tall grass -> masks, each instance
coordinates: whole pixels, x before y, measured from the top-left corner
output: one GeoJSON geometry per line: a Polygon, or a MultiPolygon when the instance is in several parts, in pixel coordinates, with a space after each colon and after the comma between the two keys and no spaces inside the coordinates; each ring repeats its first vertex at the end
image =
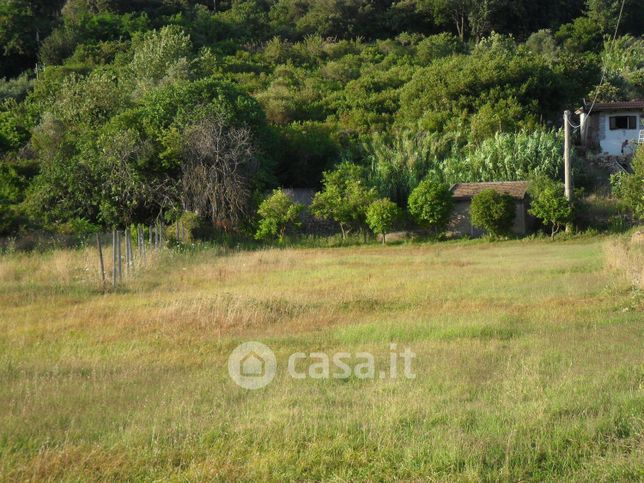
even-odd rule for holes
{"type": "Polygon", "coordinates": [[[495,481],[499,480],[620,481],[641,479],[643,454],[644,360],[642,353],[642,303],[626,277],[606,269],[605,238],[562,242],[534,241],[268,250],[249,252],[209,249],[167,253],[164,259],[135,275],[115,292],[96,290],[95,255],[87,251],[0,256],[0,480],[346,480],[495,481]],[[388,361],[391,343],[415,350],[414,380],[292,380],[283,370],[292,352],[372,352],[380,365],[388,361]],[[276,351],[278,376],[267,388],[254,392],[242,390],[227,377],[227,356],[238,343],[258,339],[276,351]]]}

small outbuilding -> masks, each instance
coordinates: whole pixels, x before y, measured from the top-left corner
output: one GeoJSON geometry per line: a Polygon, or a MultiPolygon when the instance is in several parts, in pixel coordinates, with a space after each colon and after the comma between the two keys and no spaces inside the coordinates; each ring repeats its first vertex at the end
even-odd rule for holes
{"type": "Polygon", "coordinates": [[[634,152],[636,145],[644,140],[644,100],[632,100],[634,101],[605,103],[586,104],[575,112],[579,115],[580,125],[581,146],[607,156],[628,157],[634,152]]]}
{"type": "Polygon", "coordinates": [[[451,189],[454,205],[450,220],[449,231],[456,236],[467,236],[478,237],[484,234],[482,230],[472,225],[470,214],[471,203],[473,198],[482,191],[491,189],[499,193],[511,196],[515,202],[515,218],[511,233],[521,236],[526,235],[534,229],[535,220],[528,212],[529,206],[528,181],[509,181],[501,182],[461,183],[454,185],[451,189]]]}

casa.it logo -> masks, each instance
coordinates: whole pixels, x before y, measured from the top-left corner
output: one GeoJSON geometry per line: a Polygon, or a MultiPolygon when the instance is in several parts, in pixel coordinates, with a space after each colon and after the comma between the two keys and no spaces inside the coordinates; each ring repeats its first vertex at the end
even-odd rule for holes
{"type": "Polygon", "coordinates": [[[249,342],[239,345],[230,355],[228,361],[228,370],[230,376],[236,384],[245,389],[252,390],[262,389],[272,382],[276,374],[277,362],[274,354],[270,348],[263,344],[258,342],[249,342]]]}
{"type": "MultiPolygon", "coordinates": [[[[416,375],[413,371],[412,363],[417,354],[407,347],[401,352],[396,343],[389,345],[390,352],[388,360],[388,365],[377,368],[376,359],[373,354],[366,352],[358,352],[354,354],[347,352],[339,352],[332,354],[313,352],[309,354],[298,352],[291,354],[288,359],[287,373],[293,380],[310,379],[348,379],[353,377],[358,380],[389,379],[395,379],[401,376],[407,379],[415,379],[416,375]]],[[[248,342],[240,345],[230,355],[228,361],[228,369],[230,377],[242,388],[250,390],[262,389],[272,382],[276,375],[277,363],[275,355],[270,348],[259,342],[248,342]]]]}

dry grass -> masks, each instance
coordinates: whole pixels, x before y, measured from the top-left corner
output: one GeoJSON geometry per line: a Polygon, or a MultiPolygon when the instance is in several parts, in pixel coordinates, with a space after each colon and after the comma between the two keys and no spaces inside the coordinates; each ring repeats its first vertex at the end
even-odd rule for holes
{"type": "Polygon", "coordinates": [[[627,238],[619,238],[613,239],[605,244],[605,252],[606,266],[612,271],[625,277],[635,288],[644,289],[644,231],[638,231],[627,238]]]}
{"type": "Polygon", "coordinates": [[[554,243],[542,241],[286,250],[228,253],[212,250],[186,254],[168,253],[117,291],[103,293],[97,285],[95,255],[91,250],[0,257],[0,479],[29,480],[341,480],[419,479],[440,481],[517,480],[617,481],[642,479],[644,365],[642,354],[642,299],[621,273],[604,267],[642,265],[641,251],[618,251],[621,242],[596,239],[554,243]],[[247,392],[232,384],[226,372],[227,355],[240,341],[261,340],[274,348],[281,369],[292,352],[372,351],[380,364],[388,359],[391,341],[416,351],[415,380],[291,380],[281,370],[273,384],[258,392],[247,392]]]}

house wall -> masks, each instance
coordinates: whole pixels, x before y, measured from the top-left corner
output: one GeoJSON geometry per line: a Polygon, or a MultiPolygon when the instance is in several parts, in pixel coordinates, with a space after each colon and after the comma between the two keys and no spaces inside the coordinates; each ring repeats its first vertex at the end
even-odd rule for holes
{"type": "Polygon", "coordinates": [[[587,144],[592,147],[599,147],[600,152],[613,156],[620,156],[624,154],[631,154],[634,147],[637,143],[639,130],[644,129],[643,120],[644,114],[640,111],[615,111],[613,112],[603,112],[595,114],[591,114],[589,121],[587,135],[587,144]],[[637,118],[635,129],[626,129],[610,130],[610,117],[615,116],[633,116],[634,114],[637,118]],[[629,145],[622,153],[622,146],[625,141],[629,141],[629,145]]]}
{"type": "MultiPolygon", "coordinates": [[[[455,201],[451,215],[448,229],[455,236],[460,237],[464,236],[479,237],[484,235],[484,231],[476,227],[471,224],[470,212],[471,200],[455,201]]],[[[513,234],[520,236],[525,235],[534,229],[534,219],[527,212],[527,203],[521,200],[515,200],[515,218],[513,226],[511,230],[513,234]]]]}

